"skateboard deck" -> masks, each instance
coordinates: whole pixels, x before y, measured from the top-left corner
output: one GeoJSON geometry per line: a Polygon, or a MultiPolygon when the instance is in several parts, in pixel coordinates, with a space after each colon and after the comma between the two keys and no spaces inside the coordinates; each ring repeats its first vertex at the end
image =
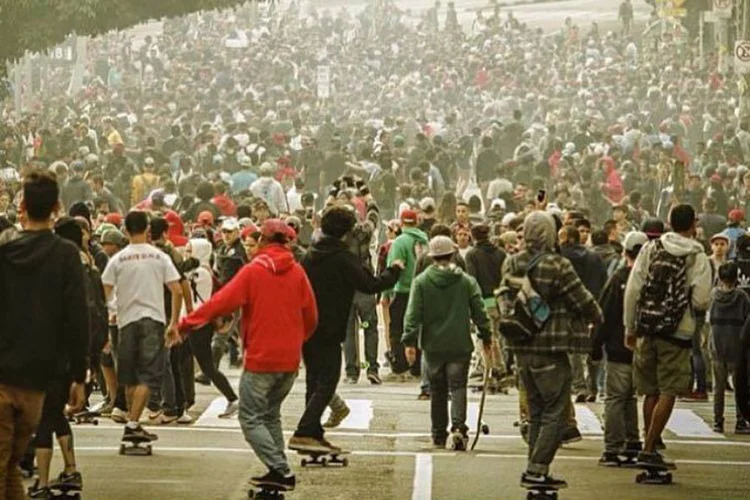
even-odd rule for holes
{"type": "Polygon", "coordinates": [[[64,484],[50,484],[49,490],[53,498],[67,498],[73,500],[80,500],[81,496],[81,490],[80,486],[76,485],[68,485],[64,484]]]}
{"type": "Polygon", "coordinates": [[[254,489],[250,489],[248,492],[248,499],[267,500],[284,500],[285,497],[283,493],[289,490],[276,485],[254,485],[254,489]]]}
{"type": "Polygon", "coordinates": [[[77,425],[85,424],[89,424],[98,425],[98,417],[101,417],[101,412],[87,410],[71,415],[68,421],[73,422],[77,425]]]}
{"type": "Polygon", "coordinates": [[[148,456],[152,456],[152,449],[151,440],[144,438],[123,438],[120,445],[119,452],[120,455],[127,455],[148,456]]]}
{"type": "Polygon", "coordinates": [[[525,489],[527,489],[527,500],[557,500],[558,496],[558,492],[559,488],[555,487],[543,486],[524,486],[525,489]]]}
{"type": "Polygon", "coordinates": [[[636,465],[636,467],[645,471],[640,473],[636,477],[636,483],[641,484],[654,484],[661,485],[672,484],[673,480],[672,473],[667,471],[677,468],[673,466],[658,466],[636,465]]]}
{"type": "Polygon", "coordinates": [[[340,451],[335,453],[327,452],[316,452],[304,450],[296,450],[299,455],[310,457],[301,459],[301,467],[316,466],[326,467],[330,465],[339,465],[343,467],[348,467],[348,458],[339,458],[342,456],[349,455],[350,451],[340,451]]]}

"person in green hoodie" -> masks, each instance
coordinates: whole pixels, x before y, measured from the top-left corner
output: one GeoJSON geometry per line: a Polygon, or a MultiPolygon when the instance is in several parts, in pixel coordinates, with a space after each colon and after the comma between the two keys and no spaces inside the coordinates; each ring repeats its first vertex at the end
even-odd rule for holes
{"type": "Polygon", "coordinates": [[[485,356],[489,360],[492,338],[490,321],[485,310],[480,287],[476,279],[465,273],[451,261],[456,248],[451,239],[445,236],[436,236],[429,243],[429,254],[434,260],[434,264],[414,280],[406,312],[404,333],[401,340],[406,348],[405,353],[408,363],[416,362],[416,345],[421,348],[425,358],[431,392],[431,415],[433,444],[438,448],[445,448],[448,436],[448,389],[451,395],[451,433],[452,449],[459,451],[466,451],[468,427],[466,423],[467,399],[467,384],[471,357],[474,347],[469,324],[474,323],[479,331],[478,336],[483,342],[485,356]]]}
{"type": "Polygon", "coordinates": [[[402,233],[394,240],[388,253],[387,266],[391,267],[395,261],[402,261],[405,267],[393,289],[394,295],[389,310],[391,322],[390,329],[391,352],[393,359],[391,365],[392,373],[383,379],[392,382],[404,381],[409,365],[406,360],[401,339],[404,329],[404,319],[409,299],[409,295],[414,277],[417,258],[424,253],[428,243],[428,239],[425,233],[417,228],[418,216],[414,210],[404,210],[401,215],[402,233]]]}

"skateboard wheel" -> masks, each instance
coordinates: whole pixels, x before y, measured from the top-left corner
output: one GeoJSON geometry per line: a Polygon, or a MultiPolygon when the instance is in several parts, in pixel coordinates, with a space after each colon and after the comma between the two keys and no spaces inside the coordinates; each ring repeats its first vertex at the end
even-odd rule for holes
{"type": "Polygon", "coordinates": [[[488,425],[487,424],[483,424],[481,428],[481,430],[482,434],[487,435],[489,435],[490,431],[490,429],[488,425]]]}
{"type": "Polygon", "coordinates": [[[146,447],[147,452],[147,456],[151,456],[152,454],[152,448],[150,445],[146,447]]]}
{"type": "Polygon", "coordinates": [[[328,463],[328,459],[326,458],[322,458],[321,460],[321,464],[323,467],[327,467],[328,463]]]}
{"type": "Polygon", "coordinates": [[[124,455],[125,453],[125,445],[121,444],[119,449],[119,453],[120,455],[124,455]]]}
{"type": "Polygon", "coordinates": [[[665,476],[665,480],[667,484],[672,484],[673,477],[671,473],[667,473],[665,476]]]}
{"type": "Polygon", "coordinates": [[[255,498],[255,491],[253,490],[249,490],[248,493],[248,498],[251,499],[255,498]]]}
{"type": "Polygon", "coordinates": [[[301,462],[301,467],[306,467],[308,463],[306,459],[302,459],[301,462]]]}
{"type": "Polygon", "coordinates": [[[95,419],[95,420],[92,421],[93,425],[98,426],[99,422],[99,421],[95,419]]]}
{"type": "Polygon", "coordinates": [[[348,459],[344,458],[342,461],[342,466],[344,467],[348,467],[349,462],[348,459]]]}

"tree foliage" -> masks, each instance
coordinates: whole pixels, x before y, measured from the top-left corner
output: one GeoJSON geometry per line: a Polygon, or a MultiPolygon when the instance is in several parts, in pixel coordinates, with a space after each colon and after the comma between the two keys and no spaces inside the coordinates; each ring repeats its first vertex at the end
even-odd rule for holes
{"type": "Polygon", "coordinates": [[[33,52],[45,50],[63,41],[69,34],[88,35],[96,35],[115,29],[125,29],[150,19],[179,16],[198,11],[232,7],[248,0],[0,0],[0,73],[5,67],[5,62],[18,60],[28,50],[33,52]]]}

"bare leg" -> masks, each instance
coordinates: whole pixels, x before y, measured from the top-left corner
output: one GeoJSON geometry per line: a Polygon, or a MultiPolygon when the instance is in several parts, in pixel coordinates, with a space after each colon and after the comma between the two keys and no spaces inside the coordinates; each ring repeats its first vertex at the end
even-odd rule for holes
{"type": "Polygon", "coordinates": [[[36,448],[35,453],[38,470],[39,487],[47,487],[49,483],[50,469],[53,452],[53,449],[41,448],[36,448]]]}
{"type": "Polygon", "coordinates": [[[117,381],[116,374],[114,368],[101,365],[102,374],[104,378],[106,388],[110,403],[113,405],[115,401],[117,392],[117,381]]]}
{"type": "Polygon", "coordinates": [[[127,387],[127,394],[129,410],[129,420],[132,422],[138,422],[147,403],[150,393],[150,391],[148,387],[144,385],[138,385],[136,386],[131,386],[127,387]]]}
{"type": "Polygon", "coordinates": [[[662,394],[659,397],[653,409],[644,447],[644,452],[653,453],[655,450],[655,446],[671,415],[676,399],[675,397],[662,394]]]}
{"type": "Polygon", "coordinates": [[[643,407],[644,427],[644,441],[646,436],[647,436],[651,425],[651,421],[654,410],[659,398],[658,394],[644,397],[643,407]]]}
{"type": "Polygon", "coordinates": [[[58,442],[61,449],[64,462],[64,473],[69,474],[76,472],[76,465],[74,448],[73,443],[74,443],[72,434],[66,436],[58,437],[58,442]]]}

